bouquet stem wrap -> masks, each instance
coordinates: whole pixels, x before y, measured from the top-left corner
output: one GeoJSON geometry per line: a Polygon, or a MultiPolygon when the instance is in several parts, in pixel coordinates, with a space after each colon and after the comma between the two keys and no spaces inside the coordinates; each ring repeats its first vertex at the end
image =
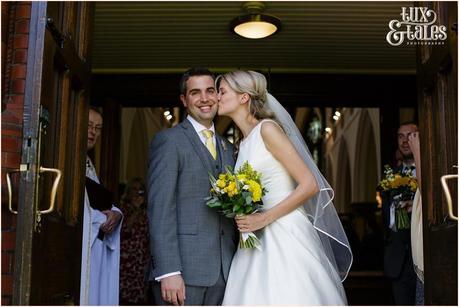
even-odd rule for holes
{"type": "Polygon", "coordinates": [[[252,232],[241,232],[240,235],[239,248],[256,248],[261,251],[261,243],[257,236],[252,232]]]}

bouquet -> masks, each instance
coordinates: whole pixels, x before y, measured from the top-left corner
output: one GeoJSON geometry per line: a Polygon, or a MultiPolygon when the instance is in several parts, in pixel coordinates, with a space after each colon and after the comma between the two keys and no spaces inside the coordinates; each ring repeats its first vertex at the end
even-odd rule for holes
{"type": "Polygon", "coordinates": [[[381,191],[388,193],[393,200],[391,207],[391,228],[393,224],[396,228],[395,230],[409,229],[410,225],[408,214],[408,211],[411,206],[410,204],[414,197],[415,192],[418,186],[416,178],[414,178],[413,174],[410,170],[405,173],[395,173],[390,166],[386,165],[384,170],[385,178],[379,183],[378,188],[381,191]],[[394,222],[392,217],[394,214],[394,222]]]}
{"type": "MultiPolygon", "coordinates": [[[[226,172],[219,175],[217,180],[211,174],[209,175],[211,184],[210,196],[206,198],[207,206],[217,209],[220,213],[229,218],[233,218],[238,215],[247,215],[257,212],[262,206],[262,197],[267,191],[261,186],[261,174],[253,169],[251,165],[246,161],[235,173],[229,166],[225,167],[226,172]]],[[[240,233],[239,248],[260,248],[260,241],[254,233],[240,233]]]]}

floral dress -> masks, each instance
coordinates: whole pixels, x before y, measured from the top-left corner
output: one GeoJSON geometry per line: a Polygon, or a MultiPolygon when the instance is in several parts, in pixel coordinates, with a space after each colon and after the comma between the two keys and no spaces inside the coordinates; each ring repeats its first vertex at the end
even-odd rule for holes
{"type": "Polygon", "coordinates": [[[124,220],[121,231],[120,277],[120,303],[147,303],[147,298],[146,296],[148,284],[146,275],[150,258],[149,243],[149,230],[147,213],[145,207],[137,208],[128,203],[122,204],[122,210],[124,214],[124,220]]]}

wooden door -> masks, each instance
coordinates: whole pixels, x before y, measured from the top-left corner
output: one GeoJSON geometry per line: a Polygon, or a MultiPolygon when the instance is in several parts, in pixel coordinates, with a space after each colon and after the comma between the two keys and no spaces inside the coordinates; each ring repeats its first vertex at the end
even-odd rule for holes
{"type": "Polygon", "coordinates": [[[26,84],[26,95],[24,109],[24,139],[22,153],[15,270],[13,304],[18,305],[36,304],[41,305],[56,304],[78,304],[81,258],[82,212],[84,197],[84,186],[89,97],[89,41],[94,5],[90,2],[32,2],[26,84]],[[44,214],[54,199],[55,205],[51,213],[44,214]],[[56,169],[61,173],[60,183],[56,184],[56,169]]]}
{"type": "MultiPolygon", "coordinates": [[[[424,45],[418,47],[418,93],[420,134],[421,142],[422,189],[424,253],[425,305],[457,305],[458,290],[457,277],[458,267],[457,222],[449,218],[446,202],[442,190],[440,179],[442,175],[458,173],[452,165],[457,165],[458,148],[457,77],[457,2],[429,2],[419,4],[419,6],[428,6],[437,13],[437,25],[446,25],[448,37],[444,45],[424,45]]],[[[453,196],[454,211],[457,217],[457,181],[449,185],[453,196]]]]}

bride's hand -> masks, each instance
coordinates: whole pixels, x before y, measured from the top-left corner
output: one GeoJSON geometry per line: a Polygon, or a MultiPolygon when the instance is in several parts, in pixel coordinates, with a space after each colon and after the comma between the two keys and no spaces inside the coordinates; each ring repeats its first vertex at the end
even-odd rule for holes
{"type": "Polygon", "coordinates": [[[260,229],[265,227],[268,223],[266,214],[262,213],[252,213],[254,214],[237,216],[236,215],[235,219],[238,229],[241,232],[252,232],[260,229]]]}

